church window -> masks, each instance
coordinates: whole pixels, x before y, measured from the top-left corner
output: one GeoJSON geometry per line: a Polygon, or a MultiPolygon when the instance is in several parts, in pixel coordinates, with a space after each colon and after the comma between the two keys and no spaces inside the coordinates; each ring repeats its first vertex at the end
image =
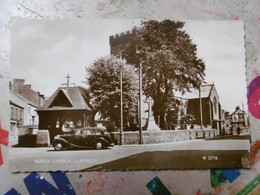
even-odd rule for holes
{"type": "Polygon", "coordinates": [[[217,100],[215,96],[213,101],[214,107],[214,113],[217,114],[217,100]]]}

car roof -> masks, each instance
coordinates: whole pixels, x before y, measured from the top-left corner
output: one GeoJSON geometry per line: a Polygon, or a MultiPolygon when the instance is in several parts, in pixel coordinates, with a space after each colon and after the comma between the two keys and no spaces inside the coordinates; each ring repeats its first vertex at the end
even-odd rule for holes
{"type": "Polygon", "coordinates": [[[103,131],[107,129],[103,127],[87,127],[82,129],[83,130],[103,130],[103,131]]]}

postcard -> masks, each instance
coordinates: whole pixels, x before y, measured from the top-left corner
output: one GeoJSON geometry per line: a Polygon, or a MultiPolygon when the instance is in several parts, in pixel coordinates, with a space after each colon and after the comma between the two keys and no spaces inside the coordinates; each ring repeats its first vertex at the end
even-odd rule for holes
{"type": "Polygon", "coordinates": [[[242,21],[198,21],[158,20],[60,19],[29,19],[16,17],[12,19],[11,30],[10,104],[10,122],[8,159],[11,172],[44,171],[79,171],[156,170],[197,169],[220,168],[249,168],[251,163],[250,154],[250,131],[246,92],[246,78],[244,38],[244,25],[242,21]]]}

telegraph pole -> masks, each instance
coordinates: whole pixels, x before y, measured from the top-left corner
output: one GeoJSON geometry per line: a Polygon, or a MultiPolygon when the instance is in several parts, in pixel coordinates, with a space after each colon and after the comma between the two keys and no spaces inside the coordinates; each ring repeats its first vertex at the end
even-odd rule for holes
{"type": "Polygon", "coordinates": [[[201,130],[203,127],[203,119],[202,106],[201,92],[201,85],[199,85],[199,94],[200,108],[200,112],[201,126],[201,130]]]}
{"type": "Polygon", "coordinates": [[[143,144],[142,128],[142,64],[140,61],[139,72],[139,122],[140,134],[140,138],[139,143],[142,144],[143,144]]]}
{"type": "MultiPolygon", "coordinates": [[[[124,144],[124,140],[123,127],[123,85],[122,81],[123,77],[123,65],[125,64],[122,64],[120,71],[120,97],[121,113],[121,122],[120,137],[120,145],[123,145],[124,144]]],[[[122,61],[122,57],[120,55],[120,57],[122,61]]]]}

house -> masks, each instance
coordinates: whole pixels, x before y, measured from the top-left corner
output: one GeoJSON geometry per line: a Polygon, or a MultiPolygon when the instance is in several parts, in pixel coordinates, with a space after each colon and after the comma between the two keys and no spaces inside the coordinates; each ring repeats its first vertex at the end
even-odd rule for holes
{"type": "Polygon", "coordinates": [[[18,133],[18,128],[19,126],[24,124],[24,116],[25,110],[27,107],[27,102],[25,101],[14,93],[12,92],[10,92],[10,97],[9,101],[10,105],[10,125],[9,140],[12,141],[17,139],[18,133]]]}
{"type": "Polygon", "coordinates": [[[25,84],[25,79],[13,79],[13,83],[10,83],[10,90],[16,94],[20,95],[22,97],[30,102],[35,106],[38,108],[39,106],[43,105],[43,104],[45,101],[44,95],[37,92],[32,89],[30,84],[25,84]]]}
{"type": "Polygon", "coordinates": [[[13,83],[10,83],[10,86],[11,98],[15,95],[16,97],[20,97],[18,98],[23,101],[27,104],[25,108],[24,109],[24,113],[23,117],[24,117],[22,126],[23,125],[38,125],[38,116],[36,110],[38,107],[42,105],[45,101],[44,95],[43,95],[38,92],[34,91],[31,87],[31,85],[25,84],[25,80],[23,79],[13,79],[13,83]]]}
{"type": "Polygon", "coordinates": [[[240,128],[244,128],[248,127],[248,120],[247,115],[245,111],[241,110],[239,106],[237,106],[234,112],[230,115],[231,121],[231,123],[232,125],[238,127],[236,126],[240,126],[240,128]]]}
{"type": "Polygon", "coordinates": [[[31,85],[26,85],[24,79],[14,79],[12,84],[11,82],[10,85],[10,97],[9,101],[10,107],[10,141],[12,141],[17,140],[18,136],[18,135],[23,134],[22,129],[33,127],[37,128],[38,124],[38,116],[36,110],[45,100],[43,95],[31,89],[31,85]]]}
{"type": "Polygon", "coordinates": [[[37,109],[37,112],[39,116],[39,129],[45,129],[49,130],[50,136],[50,141],[52,141],[55,135],[60,134],[69,133],[73,132],[73,129],[78,128],[82,128],[86,126],[94,126],[94,114],[92,110],[90,105],[85,100],[79,87],[67,85],[60,86],[46,102],[46,103],[37,109]]]}
{"type": "Polygon", "coordinates": [[[231,116],[229,112],[225,112],[224,119],[224,123],[223,127],[225,131],[224,130],[224,134],[232,134],[233,133],[232,130],[231,116]]]}

